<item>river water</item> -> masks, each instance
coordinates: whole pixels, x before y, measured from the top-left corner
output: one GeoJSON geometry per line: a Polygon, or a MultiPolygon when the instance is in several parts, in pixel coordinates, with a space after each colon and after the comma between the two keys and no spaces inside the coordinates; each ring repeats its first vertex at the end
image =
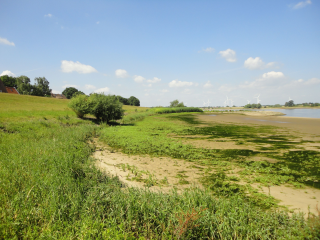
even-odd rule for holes
{"type": "MultiPolygon", "coordinates": [[[[309,108],[305,109],[301,109],[297,108],[298,109],[244,109],[242,110],[259,111],[269,111],[280,112],[285,114],[285,116],[292,117],[298,117],[315,118],[320,118],[320,110],[319,108],[315,109],[311,109],[309,108]]],[[[225,110],[221,109],[215,109],[212,111],[226,111],[226,108],[225,110]]],[[[235,111],[240,111],[238,110],[234,110],[230,109],[230,110],[235,111]]]]}
{"type": "Polygon", "coordinates": [[[320,109],[300,109],[296,108],[298,109],[269,109],[253,110],[256,111],[269,111],[280,112],[286,114],[285,116],[292,117],[298,117],[315,118],[320,118],[320,109]]]}

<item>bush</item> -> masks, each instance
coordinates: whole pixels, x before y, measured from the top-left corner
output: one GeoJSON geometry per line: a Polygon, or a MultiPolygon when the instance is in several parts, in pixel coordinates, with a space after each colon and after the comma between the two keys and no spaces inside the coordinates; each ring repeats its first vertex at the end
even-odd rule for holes
{"type": "Polygon", "coordinates": [[[89,98],[85,95],[80,94],[72,98],[68,105],[72,110],[76,113],[77,117],[82,118],[87,114],[90,113],[90,108],[88,99],[89,98]]]}
{"type": "Polygon", "coordinates": [[[88,100],[89,104],[90,112],[93,115],[99,120],[104,122],[108,122],[112,120],[117,120],[121,119],[124,114],[124,110],[122,109],[122,105],[115,96],[100,94],[91,94],[88,100]]]}

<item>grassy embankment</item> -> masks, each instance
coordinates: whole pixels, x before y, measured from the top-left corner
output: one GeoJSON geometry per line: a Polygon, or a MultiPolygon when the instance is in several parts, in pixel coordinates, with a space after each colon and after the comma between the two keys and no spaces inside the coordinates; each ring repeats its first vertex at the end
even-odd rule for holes
{"type": "MultiPolygon", "coordinates": [[[[0,212],[0,238],[6,239],[13,238],[88,238],[131,239],[136,238],[189,239],[212,238],[229,239],[233,238],[266,239],[316,237],[320,234],[300,216],[289,217],[285,212],[266,211],[239,195],[233,195],[228,198],[213,196],[211,191],[190,190],[180,195],[174,192],[170,194],[152,193],[148,191],[133,189],[122,191],[122,184],[115,178],[108,177],[95,168],[94,161],[90,156],[94,148],[89,142],[103,131],[102,138],[109,142],[108,134],[110,130],[112,136],[116,136],[116,140],[110,144],[119,145],[123,143],[122,137],[134,136],[133,141],[128,141],[129,147],[126,151],[146,151],[150,154],[167,154],[172,155],[173,151],[185,147],[178,144],[165,145],[165,149],[152,140],[150,145],[153,152],[139,148],[139,140],[134,132],[138,130],[142,140],[157,139],[156,135],[146,136],[153,130],[158,133],[160,141],[164,137],[161,132],[168,132],[168,126],[159,122],[150,128],[150,117],[135,126],[104,128],[93,123],[89,120],[79,120],[66,106],[66,100],[62,100],[23,96],[14,96],[7,94],[0,94],[0,212]],[[142,123],[146,124],[146,132],[142,123]]],[[[191,157],[191,148],[187,146],[186,159],[201,161],[210,161],[205,152],[194,152],[195,157],[191,157]]],[[[182,150],[175,157],[184,157],[182,150]]],[[[173,117],[184,116],[179,114],[173,117]]],[[[178,132],[186,130],[181,128],[178,132]]],[[[187,121],[192,121],[188,116],[187,121]]]]}

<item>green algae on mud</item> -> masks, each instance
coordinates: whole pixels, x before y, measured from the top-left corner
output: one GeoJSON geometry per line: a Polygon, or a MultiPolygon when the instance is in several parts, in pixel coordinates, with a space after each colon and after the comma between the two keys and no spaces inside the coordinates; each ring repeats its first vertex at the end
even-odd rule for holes
{"type": "Polygon", "coordinates": [[[220,170],[223,162],[231,162],[233,165],[244,169],[243,171],[252,173],[251,178],[246,180],[264,184],[271,183],[277,185],[288,183],[297,186],[307,185],[312,187],[319,188],[320,177],[319,172],[320,156],[319,152],[307,150],[299,151],[302,147],[297,147],[305,141],[291,141],[296,138],[291,134],[280,128],[272,126],[224,124],[210,124],[206,123],[206,126],[192,114],[169,114],[171,115],[156,116],[150,117],[141,122],[137,122],[135,126],[125,127],[116,127],[104,131],[101,138],[111,146],[122,150],[123,152],[131,154],[147,154],[155,156],[168,156],[198,163],[207,166],[212,166],[220,170]],[[247,143],[253,144],[257,150],[247,149],[211,149],[196,147],[188,143],[188,136],[190,136],[189,140],[194,140],[193,136],[201,140],[217,140],[242,142],[242,147],[247,143]],[[253,156],[266,157],[276,160],[275,162],[259,161],[250,161],[253,156]]]}

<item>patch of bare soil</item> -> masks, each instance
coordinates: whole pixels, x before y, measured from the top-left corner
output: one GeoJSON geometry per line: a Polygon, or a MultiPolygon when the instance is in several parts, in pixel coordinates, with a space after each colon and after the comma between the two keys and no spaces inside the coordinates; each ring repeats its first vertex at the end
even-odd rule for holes
{"type": "Polygon", "coordinates": [[[263,116],[261,117],[266,116],[281,116],[286,115],[280,112],[266,111],[251,111],[249,112],[242,112],[242,114],[249,116],[263,116]]]}
{"type": "Polygon", "coordinates": [[[120,180],[126,184],[127,186],[143,188],[147,187],[146,181],[154,182],[154,186],[148,187],[152,191],[157,191],[168,192],[174,188],[180,190],[191,187],[198,187],[202,188],[202,185],[198,183],[199,174],[201,174],[202,167],[195,168],[194,163],[190,163],[185,161],[164,157],[136,156],[132,156],[119,152],[115,152],[104,145],[96,142],[97,149],[92,156],[97,159],[96,165],[101,169],[113,176],[118,176],[120,180]],[[134,179],[136,174],[141,176],[140,179],[134,179]],[[127,168],[135,169],[132,171],[127,168]]]}
{"type": "MultiPolygon", "coordinates": [[[[302,212],[306,213],[305,217],[307,217],[307,213],[317,214],[317,207],[319,203],[320,197],[320,190],[312,188],[299,189],[283,186],[271,186],[270,188],[266,187],[259,187],[264,194],[270,195],[277,199],[281,201],[279,204],[288,207],[288,209],[292,210],[296,212],[302,212]]],[[[253,184],[254,188],[259,186],[257,184],[253,184]]]]}

